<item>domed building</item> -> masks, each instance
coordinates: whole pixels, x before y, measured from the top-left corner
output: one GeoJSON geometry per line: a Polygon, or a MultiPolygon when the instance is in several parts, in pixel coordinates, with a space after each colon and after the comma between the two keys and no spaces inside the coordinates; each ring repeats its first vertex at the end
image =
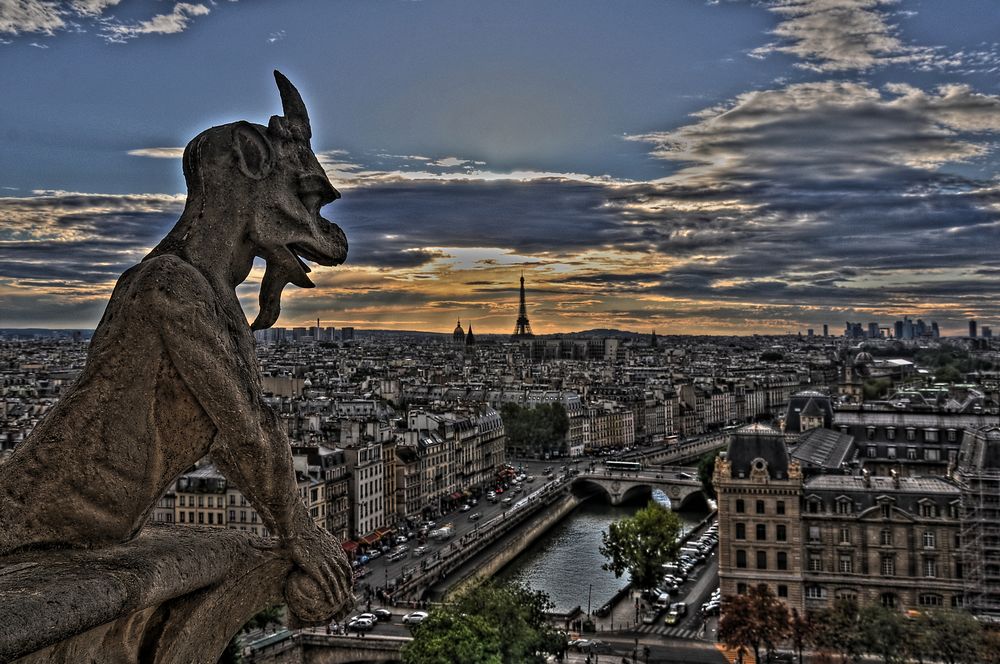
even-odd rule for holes
{"type": "Polygon", "coordinates": [[[464,346],[466,333],[461,325],[460,318],[457,323],[456,327],[453,332],[453,344],[457,346],[464,346]]]}

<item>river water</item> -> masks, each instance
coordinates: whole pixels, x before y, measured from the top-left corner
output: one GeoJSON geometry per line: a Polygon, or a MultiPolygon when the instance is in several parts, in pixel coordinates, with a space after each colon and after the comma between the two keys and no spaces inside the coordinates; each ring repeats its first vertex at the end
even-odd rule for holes
{"type": "MultiPolygon", "coordinates": [[[[596,609],[612,598],[617,591],[629,582],[628,574],[616,579],[613,572],[603,570],[600,565],[606,560],[599,552],[602,536],[611,522],[631,515],[645,506],[645,502],[614,506],[595,498],[587,501],[532,544],[498,574],[498,578],[522,581],[532,589],[544,591],[555,605],[554,612],[566,612],[579,605],[586,612],[590,593],[591,608],[596,609]]],[[[679,512],[678,516],[689,527],[700,521],[707,513],[679,512]]]]}

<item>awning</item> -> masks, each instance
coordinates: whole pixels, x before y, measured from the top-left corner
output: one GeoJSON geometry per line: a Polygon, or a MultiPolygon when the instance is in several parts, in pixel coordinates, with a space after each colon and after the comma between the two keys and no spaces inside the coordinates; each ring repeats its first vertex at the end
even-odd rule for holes
{"type": "Polygon", "coordinates": [[[380,540],[381,536],[377,533],[373,533],[359,539],[361,543],[367,545],[371,545],[380,540]]]}
{"type": "Polygon", "coordinates": [[[456,492],[450,495],[453,500],[456,500],[461,499],[464,495],[460,492],[456,492]]]}
{"type": "Polygon", "coordinates": [[[388,534],[392,533],[392,529],[387,527],[383,528],[380,528],[375,531],[378,536],[382,537],[388,534]]]}
{"type": "Polygon", "coordinates": [[[358,543],[354,541],[350,540],[346,540],[341,543],[343,549],[347,552],[351,552],[355,551],[358,547],[358,543]]]}

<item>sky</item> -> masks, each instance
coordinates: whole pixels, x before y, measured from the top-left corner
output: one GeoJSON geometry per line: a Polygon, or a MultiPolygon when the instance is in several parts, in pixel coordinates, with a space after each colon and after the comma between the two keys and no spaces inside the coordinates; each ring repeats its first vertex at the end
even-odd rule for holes
{"type": "MultiPolygon", "coordinates": [[[[179,155],[188,141],[207,127],[243,119],[262,124],[281,107],[270,71],[280,69],[301,91],[312,121],[314,150],[343,197],[323,210],[350,239],[349,260],[339,268],[313,267],[314,289],[286,288],[279,325],[321,325],[450,332],[458,319],[480,334],[513,332],[520,274],[526,279],[529,318],[536,334],[607,327],[664,334],[786,333],[852,321],[888,325],[905,315],[939,323],[944,333],[963,333],[970,318],[1000,328],[1000,4],[995,0],[677,0],[640,1],[301,0],[281,1],[0,0],[0,327],[94,328],[120,273],[140,260],[175,223],[186,199],[179,155]]],[[[261,265],[238,290],[249,319],[255,316],[261,265]]]]}

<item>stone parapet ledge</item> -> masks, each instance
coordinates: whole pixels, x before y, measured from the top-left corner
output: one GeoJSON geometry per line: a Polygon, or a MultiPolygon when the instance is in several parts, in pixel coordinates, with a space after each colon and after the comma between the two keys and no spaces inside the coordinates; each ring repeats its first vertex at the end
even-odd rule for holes
{"type": "Polygon", "coordinates": [[[215,664],[230,639],[257,611],[283,601],[284,584],[293,567],[268,540],[240,531],[189,526],[150,525],[129,543],[95,550],[60,550],[23,552],[0,558],[0,662],[73,664],[86,663],[215,664]]]}

